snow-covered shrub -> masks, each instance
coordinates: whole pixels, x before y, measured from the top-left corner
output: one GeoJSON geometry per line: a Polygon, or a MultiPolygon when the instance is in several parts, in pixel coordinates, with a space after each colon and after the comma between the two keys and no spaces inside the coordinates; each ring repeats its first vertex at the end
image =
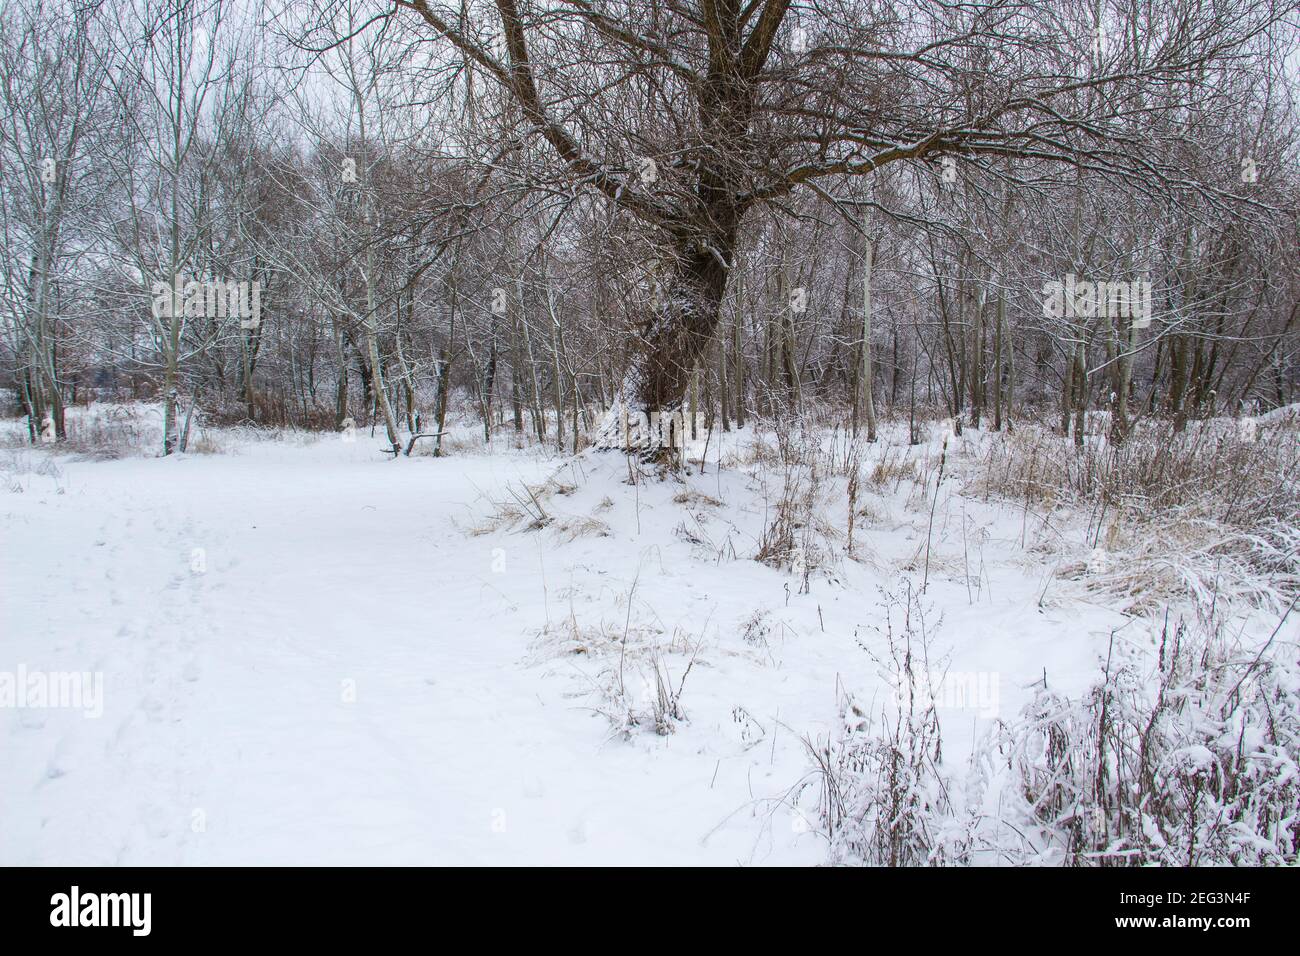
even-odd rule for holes
{"type": "Polygon", "coordinates": [[[574,486],[564,484],[553,477],[535,486],[524,482],[510,483],[505,486],[504,496],[499,499],[484,495],[487,505],[490,510],[477,525],[467,529],[468,535],[479,536],[504,531],[524,530],[529,531],[541,530],[552,524],[555,519],[549,510],[549,500],[555,495],[567,495],[573,492],[574,486]]]}
{"type": "Polygon", "coordinates": [[[1275,607],[1300,588],[1300,436],[1293,419],[1280,417],[1247,437],[1229,419],[1194,422],[1179,434],[1162,422],[1141,422],[1121,446],[1098,437],[1077,451],[1067,438],[1030,425],[985,444],[986,455],[969,490],[1013,500],[1035,510],[1064,506],[1090,508],[1087,552],[1101,548],[1112,554],[1105,572],[1092,571],[1084,560],[1062,565],[1061,576],[1083,580],[1091,591],[1136,612],[1150,612],[1171,601],[1189,597],[1205,605],[1226,597],[1275,607]]]}
{"type": "Polygon", "coordinates": [[[1025,817],[1038,828],[1046,847],[1038,861],[1074,865],[1294,865],[1300,836],[1300,673],[1292,651],[1269,658],[1269,646],[1252,655],[1228,644],[1220,624],[1181,621],[1163,630],[1155,674],[1145,674],[1139,658],[1114,650],[1100,681],[1083,697],[1073,700],[1042,689],[1014,725],[1002,728],[996,750],[1012,771],[1025,817]]]}
{"type": "Polygon", "coordinates": [[[624,597],[630,612],[621,620],[602,620],[597,624],[581,622],[572,608],[566,617],[547,623],[533,638],[528,659],[532,664],[565,661],[573,664],[578,687],[570,696],[583,698],[591,710],[607,719],[613,735],[627,738],[649,729],[661,736],[670,736],[687,717],[682,699],[687,679],[699,657],[703,641],[677,628],[669,635],[656,623],[635,621],[630,610],[635,599],[635,588],[624,597]]]}
{"type": "Polygon", "coordinates": [[[597,678],[596,687],[598,702],[595,708],[607,718],[615,735],[629,737],[639,730],[651,729],[659,736],[672,736],[679,724],[688,718],[681,702],[686,680],[695,662],[694,653],[683,661],[679,677],[674,679],[669,652],[653,646],[647,659],[629,662],[620,656],[617,668],[611,663],[597,678]]]}
{"type": "Polygon", "coordinates": [[[102,460],[158,454],[162,447],[162,411],[159,406],[138,404],[124,405],[99,404],[83,409],[68,409],[68,441],[47,447],[55,450],[70,452],[83,457],[102,460]]]}
{"type": "Polygon", "coordinates": [[[830,739],[806,740],[819,793],[818,812],[835,862],[875,865],[963,865],[991,858],[1014,865],[1120,866],[1295,865],[1300,859],[1300,671],[1293,646],[1277,641],[1286,617],[1264,646],[1242,647],[1216,619],[1200,618],[1166,624],[1152,661],[1140,649],[1114,644],[1097,682],[1080,696],[1065,696],[1044,685],[1011,724],[999,724],[980,748],[965,779],[948,775],[941,764],[941,730],[933,705],[924,617],[909,597],[910,611],[897,631],[887,619],[889,676],[899,694],[873,711],[847,696],[842,703],[842,728],[830,739]],[[998,798],[975,813],[989,792],[998,798]]]}
{"type": "Polygon", "coordinates": [[[976,818],[953,804],[954,787],[941,768],[941,733],[935,702],[939,697],[931,683],[933,677],[925,615],[917,596],[909,587],[904,595],[886,594],[885,611],[886,658],[880,662],[897,694],[873,711],[848,695],[841,702],[841,728],[831,740],[804,740],[814,763],[814,777],[820,789],[817,815],[831,846],[831,860],[840,863],[891,866],[965,865],[971,862],[976,818]]]}
{"type": "Polygon", "coordinates": [[[869,480],[872,486],[880,492],[892,484],[896,488],[902,481],[914,479],[917,473],[917,462],[915,458],[908,457],[905,446],[901,448],[886,444],[883,452],[870,471],[869,480]]]}
{"type": "MultiPolygon", "coordinates": [[[[826,517],[825,508],[828,493],[827,478],[837,467],[834,447],[824,448],[819,434],[799,429],[777,429],[776,434],[779,470],[775,479],[775,496],[767,507],[754,559],[771,567],[790,571],[799,580],[799,592],[807,593],[812,572],[832,566],[833,543],[840,535],[839,529],[826,517]]],[[[759,477],[766,487],[767,475],[762,472],[759,477]]]]}
{"type": "Polygon", "coordinates": [[[56,487],[62,489],[61,480],[63,473],[50,456],[34,455],[25,449],[6,451],[0,458],[0,486],[12,493],[23,493],[28,490],[31,475],[51,479],[56,487]]]}
{"type": "Polygon", "coordinates": [[[770,614],[767,610],[761,608],[756,610],[741,623],[741,636],[745,643],[754,646],[766,646],[772,633],[772,624],[770,614]]]}

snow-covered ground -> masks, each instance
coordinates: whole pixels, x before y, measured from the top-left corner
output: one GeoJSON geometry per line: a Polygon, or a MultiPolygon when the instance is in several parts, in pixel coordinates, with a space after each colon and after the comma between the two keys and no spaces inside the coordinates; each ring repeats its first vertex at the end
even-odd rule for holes
{"type": "MultiPolygon", "coordinates": [[[[367,435],[256,440],[219,434],[224,453],[95,461],[11,447],[0,492],[0,672],[102,674],[102,716],[77,707],[0,707],[0,864],[815,864],[827,859],[827,842],[812,816],[809,745],[839,728],[846,696],[873,706],[894,694],[886,668],[886,615],[898,628],[907,588],[920,591],[930,539],[926,616],[931,671],[953,675],[967,693],[940,696],[944,765],[958,768],[994,719],[1015,716],[1044,679],[1058,692],[1078,694],[1098,675],[1112,638],[1150,647],[1151,631],[1055,576],[1063,552],[1088,561],[1083,535],[1019,508],[958,493],[962,481],[946,482],[937,505],[913,481],[887,478],[861,495],[853,555],[827,554],[806,574],[753,561],[779,492],[779,474],[743,463],[750,435],[730,436],[701,476],[630,483],[623,457],[590,453],[572,461],[511,449],[389,461],[367,435]],[[661,683],[678,710],[654,725],[661,683]],[[1032,545],[1050,536],[1067,541],[1053,552],[1032,545]],[[527,529],[536,507],[546,527],[527,529]]],[[[888,455],[934,459],[943,436],[915,449],[888,437],[870,448],[864,470],[888,455]]],[[[964,440],[949,438],[949,467],[959,473],[964,440]]],[[[843,535],[848,513],[832,501],[825,512],[843,535]]]]}

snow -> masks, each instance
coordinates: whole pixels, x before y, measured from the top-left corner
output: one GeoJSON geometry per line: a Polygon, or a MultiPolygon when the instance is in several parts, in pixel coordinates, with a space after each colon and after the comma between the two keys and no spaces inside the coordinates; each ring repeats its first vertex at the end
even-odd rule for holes
{"type": "MultiPolygon", "coordinates": [[[[875,517],[857,527],[858,559],[840,554],[807,577],[752,561],[776,492],[761,469],[717,465],[717,435],[706,474],[630,485],[622,455],[592,452],[574,461],[509,449],[392,461],[369,436],[256,440],[220,435],[224,453],[92,462],[36,449],[11,452],[1,493],[0,670],[102,673],[102,717],[73,708],[0,707],[0,863],[7,865],[298,864],[818,864],[828,853],[807,801],[788,799],[811,772],[807,743],[835,730],[844,693],[879,707],[896,694],[885,671],[882,593],[920,582],[930,505],[902,483],[865,496],[875,517]],[[491,525],[492,503],[552,477],[559,489],[541,501],[551,522],[539,530],[491,525]],[[656,666],[680,695],[681,720],[644,721],[656,695],[656,666]]],[[[995,719],[1014,717],[1045,678],[1061,693],[1079,693],[1098,676],[1112,633],[1129,620],[1052,577],[1057,558],[1035,552],[1020,510],[960,494],[954,477],[937,504],[926,605],[932,669],[979,692],[938,695],[945,765],[958,768],[995,719]]],[[[749,434],[728,437],[721,456],[742,452],[749,434]]],[[[1142,627],[1129,627],[1118,639],[1150,642],[1142,627]]],[[[844,524],[843,504],[829,504],[827,515],[844,524]]],[[[955,468],[963,440],[948,437],[955,468]]],[[[1079,534],[1078,559],[1092,552],[1079,534]]]]}

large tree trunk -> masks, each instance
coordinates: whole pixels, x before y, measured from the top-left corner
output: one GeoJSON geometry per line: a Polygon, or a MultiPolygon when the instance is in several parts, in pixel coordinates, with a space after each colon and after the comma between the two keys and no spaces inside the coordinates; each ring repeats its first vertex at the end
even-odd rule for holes
{"type": "Polygon", "coordinates": [[[695,246],[679,255],[677,268],[656,311],[645,320],[632,345],[627,370],[614,402],[597,432],[595,443],[596,448],[638,451],[653,459],[671,453],[677,439],[669,422],[680,413],[693,368],[703,356],[718,324],[721,304],[726,286],[733,247],[731,236],[713,245],[712,251],[695,246]]]}

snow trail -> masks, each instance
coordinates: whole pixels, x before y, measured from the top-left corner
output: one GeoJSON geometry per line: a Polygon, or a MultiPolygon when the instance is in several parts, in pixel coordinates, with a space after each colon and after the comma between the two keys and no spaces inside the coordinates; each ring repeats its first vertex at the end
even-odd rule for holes
{"type": "MultiPolygon", "coordinates": [[[[238,455],[62,464],[64,492],[12,496],[4,515],[3,668],[24,660],[33,668],[104,671],[106,709],[99,721],[59,710],[0,710],[2,816],[0,862],[11,864],[669,863],[688,859],[731,864],[748,849],[736,840],[701,848],[699,838],[736,808],[734,794],[707,796],[712,759],[662,774],[639,746],[607,745],[601,722],[565,696],[566,684],[520,663],[543,599],[535,574],[492,574],[493,546],[464,536],[452,524],[487,490],[522,476],[535,481],[550,465],[510,456],[393,462],[376,461],[367,446],[340,449],[328,442],[310,449],[249,446],[238,455]],[[681,812],[678,792],[688,783],[705,796],[681,812]]],[[[521,563],[533,541],[524,541],[510,556],[521,563]]]]}

